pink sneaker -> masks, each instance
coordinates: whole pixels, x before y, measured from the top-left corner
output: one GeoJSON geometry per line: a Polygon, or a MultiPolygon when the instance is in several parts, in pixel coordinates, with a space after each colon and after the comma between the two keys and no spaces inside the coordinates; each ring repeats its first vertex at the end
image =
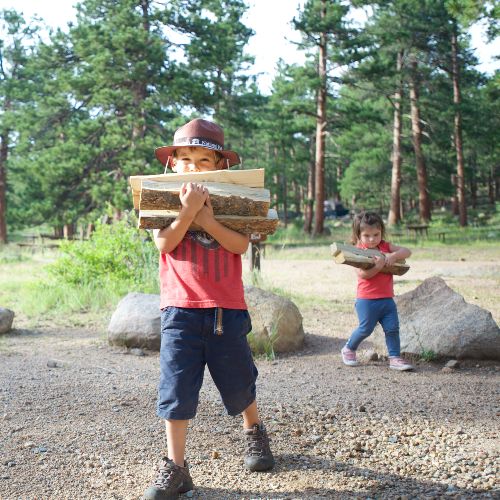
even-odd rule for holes
{"type": "Polygon", "coordinates": [[[344,346],[341,351],[342,359],[342,360],[345,365],[352,366],[356,366],[359,364],[358,363],[356,359],[356,352],[350,349],[346,346],[344,346]]]}
{"type": "Polygon", "coordinates": [[[404,360],[404,359],[400,357],[395,356],[389,358],[389,368],[392,369],[400,371],[409,371],[414,369],[413,365],[412,365],[404,360]]]}

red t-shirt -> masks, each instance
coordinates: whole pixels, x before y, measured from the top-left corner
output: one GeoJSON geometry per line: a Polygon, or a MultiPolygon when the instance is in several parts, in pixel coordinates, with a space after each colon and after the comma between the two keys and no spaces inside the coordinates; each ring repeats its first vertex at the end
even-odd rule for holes
{"type": "MultiPolygon", "coordinates": [[[[368,280],[358,277],[357,294],[357,298],[368,299],[388,298],[394,296],[393,285],[393,275],[380,272],[368,280]]],[[[378,250],[384,253],[390,253],[390,244],[383,239],[377,247],[378,250]]],[[[356,247],[366,249],[365,245],[358,243],[356,247]]]]}
{"type": "Polygon", "coordinates": [[[160,284],[161,290],[160,305],[162,309],[168,306],[191,308],[204,308],[219,307],[231,309],[247,309],[244,298],[241,255],[232,253],[223,248],[219,243],[206,233],[189,231],[175,249],[167,254],[161,253],[159,261],[160,284]]]}

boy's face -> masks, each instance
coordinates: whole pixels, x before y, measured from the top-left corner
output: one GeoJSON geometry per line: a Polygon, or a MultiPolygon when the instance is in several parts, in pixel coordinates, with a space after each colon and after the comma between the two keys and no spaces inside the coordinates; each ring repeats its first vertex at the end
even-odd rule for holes
{"type": "Polygon", "coordinates": [[[214,151],[201,147],[181,147],[176,150],[176,156],[173,160],[172,171],[179,173],[202,172],[217,170],[217,160],[214,151]]]}
{"type": "Polygon", "coordinates": [[[381,233],[381,229],[377,226],[372,226],[362,225],[360,232],[360,239],[362,244],[367,248],[371,249],[376,248],[380,244],[382,237],[381,233]]]}

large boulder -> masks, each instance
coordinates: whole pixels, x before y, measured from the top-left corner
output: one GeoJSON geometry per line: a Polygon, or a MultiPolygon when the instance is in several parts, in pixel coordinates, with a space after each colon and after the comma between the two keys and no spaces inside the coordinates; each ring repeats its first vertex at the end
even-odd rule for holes
{"type": "Polygon", "coordinates": [[[111,318],[108,328],[108,340],[111,344],[129,347],[129,348],[136,347],[158,350],[160,349],[160,299],[159,295],[136,293],[129,293],[121,300],[111,318]]]}
{"type": "Polygon", "coordinates": [[[297,307],[291,300],[267,291],[251,286],[245,286],[245,297],[252,323],[252,332],[257,342],[268,341],[272,342],[274,352],[288,352],[296,350],[303,346],[304,338],[304,333],[302,321],[302,317],[297,307]]]}
{"type": "MultiPolygon", "coordinates": [[[[304,339],[304,333],[302,323],[302,316],[294,303],[287,298],[250,286],[245,288],[245,297],[252,323],[252,332],[257,341],[271,341],[275,352],[287,352],[295,350],[302,346],[304,339]]],[[[161,328],[161,315],[159,307],[160,300],[159,295],[136,293],[128,293],[119,303],[111,318],[108,328],[108,340],[111,344],[125,346],[129,348],[137,347],[155,350],[160,350],[161,328]]]]}
{"type": "Polygon", "coordinates": [[[12,328],[13,320],[15,315],[13,311],[5,308],[0,308],[0,334],[6,333],[10,331],[12,328]]]}
{"type": "MultiPolygon", "coordinates": [[[[401,350],[403,352],[421,355],[423,351],[433,351],[437,356],[459,358],[490,359],[500,359],[500,330],[489,311],[465,302],[463,297],[449,288],[441,277],[433,277],[426,280],[415,289],[395,298],[398,309],[400,324],[401,350]]],[[[378,352],[386,352],[385,337],[380,325],[370,339],[378,352]]]]}

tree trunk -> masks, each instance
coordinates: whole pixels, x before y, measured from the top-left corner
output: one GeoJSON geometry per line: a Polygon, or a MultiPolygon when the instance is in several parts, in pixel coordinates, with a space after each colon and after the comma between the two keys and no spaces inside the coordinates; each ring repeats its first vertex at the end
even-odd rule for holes
{"type": "Polygon", "coordinates": [[[472,155],[471,167],[470,184],[470,188],[471,204],[473,209],[476,209],[478,204],[478,191],[477,172],[476,163],[477,161],[475,152],[472,155]]]}
{"type": "Polygon", "coordinates": [[[63,229],[63,233],[64,239],[68,239],[71,240],[74,238],[75,230],[74,224],[70,223],[68,224],[64,224],[63,229]]]}
{"type": "Polygon", "coordinates": [[[401,161],[402,163],[401,150],[402,120],[402,99],[403,95],[402,80],[403,50],[400,50],[397,55],[397,71],[399,79],[398,86],[394,95],[393,131],[392,169],[391,184],[391,195],[390,208],[388,218],[388,225],[391,226],[401,222],[400,197],[401,171],[401,161]]]}
{"type": "Polygon", "coordinates": [[[422,148],[422,136],[420,116],[419,103],[418,101],[419,97],[417,73],[417,62],[414,58],[411,63],[412,69],[410,79],[410,90],[411,112],[412,131],[414,154],[415,152],[419,197],[419,215],[422,222],[427,222],[431,219],[430,200],[427,184],[427,174],[424,154],[422,148]]]}
{"type": "Polygon", "coordinates": [[[454,109],[454,140],[456,153],[457,167],[457,194],[459,213],[459,222],[462,227],[467,226],[467,212],[465,194],[465,174],[463,154],[461,113],[461,94],[460,90],[458,54],[457,27],[455,22],[452,32],[451,44],[452,62],[453,95],[454,109]]]}
{"type": "MultiPolygon", "coordinates": [[[[327,35],[324,31],[320,36],[318,59],[318,75],[320,83],[317,95],[316,141],[315,162],[315,214],[313,235],[317,235],[322,234],[324,227],[324,209],[325,189],[324,185],[325,171],[325,144],[326,122],[326,103],[327,91],[326,68],[327,46],[327,35]]],[[[326,16],[326,0],[321,0],[321,17],[323,20],[326,16]]]]}
{"type": "Polygon", "coordinates": [[[285,149],[282,143],[283,164],[282,177],[282,188],[283,198],[284,220],[284,224],[286,229],[288,222],[288,190],[286,170],[287,165],[285,149]]]}
{"type": "Polygon", "coordinates": [[[314,204],[315,182],[315,169],[314,148],[315,142],[313,136],[310,141],[310,160],[308,172],[307,189],[306,199],[304,205],[304,232],[311,235],[312,228],[313,210],[314,204]]]}
{"type": "Polygon", "coordinates": [[[7,208],[6,203],[7,175],[7,168],[9,132],[8,130],[4,130],[0,136],[0,244],[6,244],[8,241],[6,219],[6,212],[7,208]]]}
{"type": "Polygon", "coordinates": [[[301,205],[301,188],[299,184],[295,179],[292,184],[293,186],[293,195],[295,211],[299,216],[302,210],[301,205]]]}
{"type": "Polygon", "coordinates": [[[488,174],[488,194],[489,202],[491,205],[495,205],[495,186],[494,179],[495,167],[491,164],[490,169],[490,170],[488,174]]]}

